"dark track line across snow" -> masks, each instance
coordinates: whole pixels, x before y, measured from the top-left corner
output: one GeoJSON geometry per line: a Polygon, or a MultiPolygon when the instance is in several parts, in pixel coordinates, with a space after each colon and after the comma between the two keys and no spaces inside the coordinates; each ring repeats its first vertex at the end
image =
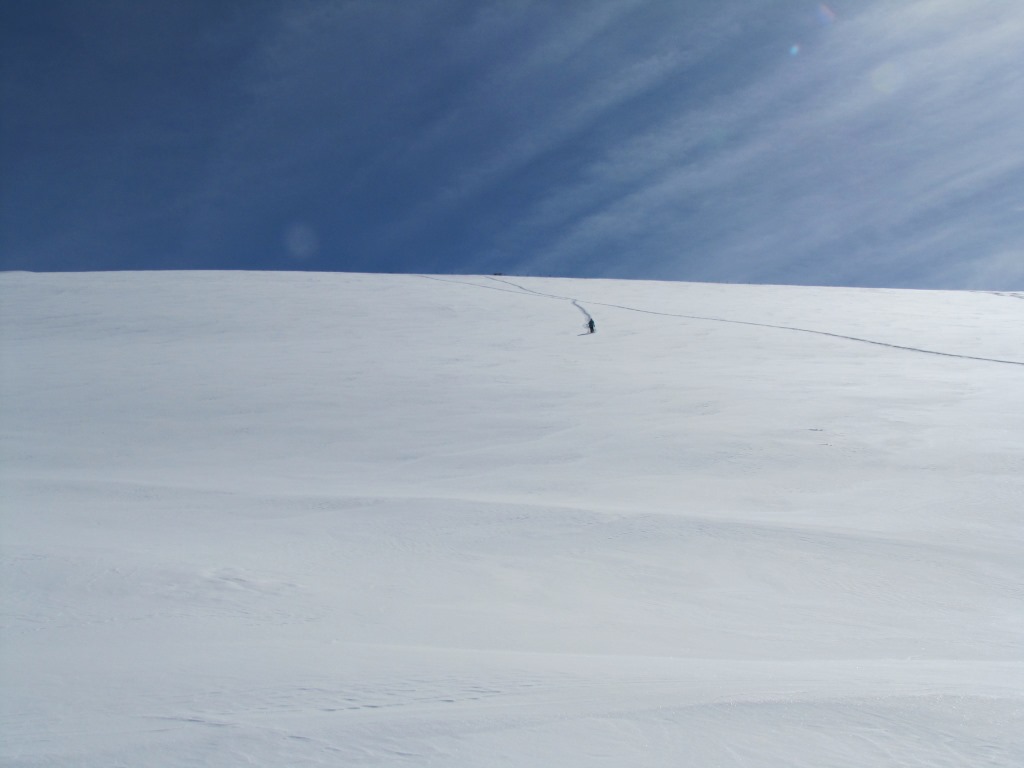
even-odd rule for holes
{"type": "Polygon", "coordinates": [[[1012,292],[988,291],[989,295],[993,295],[1007,298],[1011,298],[1024,300],[1024,293],[1012,292]]]}
{"type": "MultiPolygon", "coordinates": [[[[1024,366],[1024,362],[1012,360],[966,355],[897,344],[813,329],[716,317],[663,312],[609,303],[592,301],[588,304],[653,315],[767,328],[812,334],[911,352],[968,360],[1020,366],[1024,366]]],[[[574,304],[586,313],[576,298],[541,292],[527,288],[510,281],[488,276],[487,279],[507,285],[519,291],[545,298],[568,301],[574,304]]],[[[434,276],[418,275],[424,278],[469,285],[474,287],[513,292],[506,288],[500,288],[467,281],[448,279],[434,276]]],[[[1008,294],[1015,298],[1023,298],[1014,294],[1008,294]]]]}
{"type": "Polygon", "coordinates": [[[592,319],[592,317],[588,311],[574,299],[571,303],[579,309],[584,315],[588,321],[592,319]]]}

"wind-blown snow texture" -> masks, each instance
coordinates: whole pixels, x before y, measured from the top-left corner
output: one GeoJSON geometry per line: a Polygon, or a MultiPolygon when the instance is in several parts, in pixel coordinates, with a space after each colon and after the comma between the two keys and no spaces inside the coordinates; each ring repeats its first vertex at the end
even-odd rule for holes
{"type": "Polygon", "coordinates": [[[232,273],[12,274],[2,275],[2,695],[0,759],[7,766],[211,765],[371,766],[1021,766],[1024,752],[1024,294],[946,293],[509,278],[232,273]],[[598,334],[584,335],[582,310],[596,318],[598,334]]]}

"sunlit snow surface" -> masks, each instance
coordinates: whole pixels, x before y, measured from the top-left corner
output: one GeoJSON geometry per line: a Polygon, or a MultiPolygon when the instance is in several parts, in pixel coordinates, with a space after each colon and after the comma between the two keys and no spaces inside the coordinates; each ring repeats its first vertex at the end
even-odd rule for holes
{"type": "Polygon", "coordinates": [[[1024,294],[914,292],[511,278],[228,273],[7,274],[2,275],[2,677],[0,759],[5,766],[737,766],[1021,766],[1024,752],[1024,294]],[[598,333],[584,336],[582,309],[594,316],[598,333]]]}

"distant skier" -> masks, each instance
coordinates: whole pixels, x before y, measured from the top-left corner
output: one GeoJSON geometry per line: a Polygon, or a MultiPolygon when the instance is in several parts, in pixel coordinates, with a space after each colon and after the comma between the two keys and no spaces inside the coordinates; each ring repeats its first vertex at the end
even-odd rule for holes
{"type": "Polygon", "coordinates": [[[587,324],[590,334],[595,333],[596,329],[595,322],[593,318],[589,318],[587,324]]]}

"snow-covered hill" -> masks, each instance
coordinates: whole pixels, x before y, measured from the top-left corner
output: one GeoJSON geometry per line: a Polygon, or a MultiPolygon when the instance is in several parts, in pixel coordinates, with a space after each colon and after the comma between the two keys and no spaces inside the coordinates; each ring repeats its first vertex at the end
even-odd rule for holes
{"type": "Polygon", "coordinates": [[[514,278],[196,272],[2,275],[2,676],[0,761],[10,766],[208,765],[443,766],[1021,766],[1024,748],[1024,294],[914,292],[514,278]],[[585,336],[585,314],[594,316],[598,333],[585,336]]]}

